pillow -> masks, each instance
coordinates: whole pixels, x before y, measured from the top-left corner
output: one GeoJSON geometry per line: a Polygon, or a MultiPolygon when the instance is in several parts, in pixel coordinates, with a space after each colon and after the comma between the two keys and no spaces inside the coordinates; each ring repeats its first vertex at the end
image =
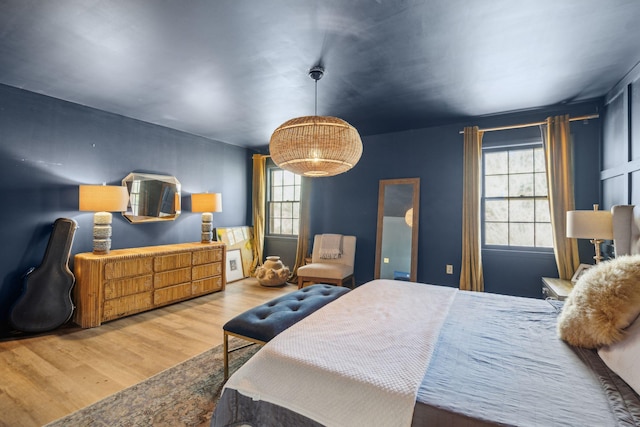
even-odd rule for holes
{"type": "Polygon", "coordinates": [[[598,353],[606,365],[626,382],[631,387],[640,395],[640,363],[637,362],[640,360],[640,317],[626,330],[626,337],[621,341],[608,346],[603,347],[598,350],[598,353]]]}
{"type": "Polygon", "coordinates": [[[568,297],[558,318],[557,329],[559,337],[572,345],[587,348],[595,348],[620,341],[625,335],[624,329],[630,325],[640,313],[640,254],[631,256],[622,256],[609,261],[602,262],[591,268],[579,278],[568,297]]]}

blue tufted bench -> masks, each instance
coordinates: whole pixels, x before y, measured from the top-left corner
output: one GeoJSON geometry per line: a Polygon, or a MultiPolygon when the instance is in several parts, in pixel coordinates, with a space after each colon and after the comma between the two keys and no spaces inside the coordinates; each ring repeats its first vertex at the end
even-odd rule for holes
{"type": "Polygon", "coordinates": [[[229,353],[239,349],[229,350],[228,339],[230,335],[262,345],[269,341],[281,332],[330,302],[347,293],[350,289],[324,284],[317,284],[306,287],[285,295],[253,308],[231,319],[223,326],[224,340],[224,371],[225,381],[228,377],[229,353]]]}

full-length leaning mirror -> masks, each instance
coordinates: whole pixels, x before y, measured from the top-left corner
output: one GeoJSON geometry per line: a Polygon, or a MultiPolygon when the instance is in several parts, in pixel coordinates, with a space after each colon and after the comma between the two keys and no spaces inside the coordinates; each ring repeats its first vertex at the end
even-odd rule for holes
{"type": "Polygon", "coordinates": [[[379,186],[375,273],[375,278],[417,281],[417,258],[420,178],[399,179],[381,180],[379,186]]]}
{"type": "Polygon", "coordinates": [[[174,220],[181,214],[181,183],[173,176],[140,173],[133,172],[128,175],[122,181],[122,185],[127,187],[129,194],[129,203],[126,212],[123,212],[123,216],[132,223],[140,223],[158,221],[174,220]]]}

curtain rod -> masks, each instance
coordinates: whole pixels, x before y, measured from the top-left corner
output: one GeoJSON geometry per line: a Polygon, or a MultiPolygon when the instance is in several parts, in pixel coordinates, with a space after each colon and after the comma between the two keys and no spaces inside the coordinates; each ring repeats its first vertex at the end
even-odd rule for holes
{"type": "MultiPolygon", "coordinates": [[[[541,125],[546,124],[546,121],[540,121],[536,122],[524,124],[520,124],[504,126],[483,129],[479,129],[480,132],[488,132],[504,130],[516,129],[537,126],[541,125]]],[[[599,118],[599,113],[593,114],[574,117],[569,119],[570,122],[583,120],[587,120],[597,118],[599,118]]],[[[464,129],[458,133],[464,134],[464,129]]]]}

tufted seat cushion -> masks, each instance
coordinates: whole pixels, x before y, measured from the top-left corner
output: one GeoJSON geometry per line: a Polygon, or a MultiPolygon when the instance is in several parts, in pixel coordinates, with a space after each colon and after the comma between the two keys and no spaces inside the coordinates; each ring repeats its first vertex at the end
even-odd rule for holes
{"type": "Polygon", "coordinates": [[[224,331],[263,342],[267,342],[281,332],[325,305],[348,292],[349,288],[331,286],[324,284],[316,284],[298,290],[251,309],[237,316],[226,323],[223,327],[224,331]]]}

